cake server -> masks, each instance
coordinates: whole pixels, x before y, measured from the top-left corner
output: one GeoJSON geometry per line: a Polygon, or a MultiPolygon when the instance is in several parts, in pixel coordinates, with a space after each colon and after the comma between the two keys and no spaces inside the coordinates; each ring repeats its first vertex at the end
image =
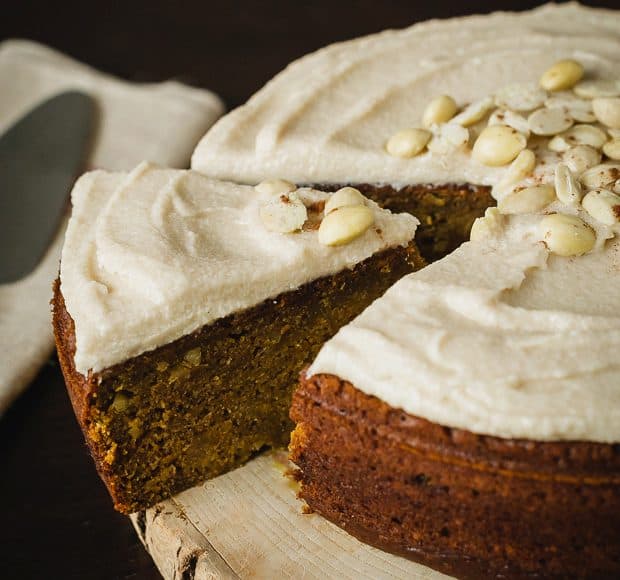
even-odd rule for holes
{"type": "Polygon", "coordinates": [[[0,284],[15,282],[31,272],[43,256],[47,247],[53,240],[67,204],[68,194],[75,179],[82,168],[88,152],[94,121],[94,102],[88,95],[74,91],[59,94],[41,103],[19,120],[0,136],[0,284]]]}

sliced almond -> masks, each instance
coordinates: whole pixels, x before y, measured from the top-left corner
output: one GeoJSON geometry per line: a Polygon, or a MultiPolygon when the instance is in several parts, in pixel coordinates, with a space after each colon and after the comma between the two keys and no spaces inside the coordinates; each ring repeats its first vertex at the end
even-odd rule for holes
{"type": "Polygon", "coordinates": [[[572,127],[561,135],[571,146],[578,145],[588,145],[599,150],[608,139],[607,134],[600,128],[592,125],[584,124],[580,124],[572,127]]]}
{"type": "Polygon", "coordinates": [[[592,80],[590,81],[583,81],[576,85],[573,90],[580,97],[590,99],[599,98],[620,96],[620,80],[592,80]]]}
{"type": "Polygon", "coordinates": [[[441,95],[432,100],[427,106],[423,114],[422,123],[424,127],[428,128],[432,125],[448,122],[456,113],[458,108],[454,99],[447,95],[441,95]]]}
{"type": "Polygon", "coordinates": [[[506,165],[516,158],[521,151],[526,147],[527,141],[526,137],[511,127],[504,125],[492,125],[485,128],[481,133],[475,143],[472,152],[473,157],[479,162],[489,166],[497,166],[506,165]]]}
{"type": "Polygon", "coordinates": [[[519,188],[508,194],[498,202],[498,210],[503,214],[519,214],[534,213],[543,209],[555,200],[556,196],[554,187],[548,184],[519,188]]]}
{"type": "Polygon", "coordinates": [[[583,77],[584,69],[580,63],[572,59],[565,59],[557,62],[543,73],[540,79],[540,86],[547,91],[558,91],[572,88],[583,77]]]}
{"type": "Polygon", "coordinates": [[[600,163],[602,156],[598,150],[588,145],[577,145],[564,152],[562,157],[563,161],[574,174],[579,175],[590,168],[595,166],[600,163]]]}
{"type": "Polygon", "coordinates": [[[615,129],[620,129],[620,97],[609,97],[605,98],[597,98],[592,101],[593,109],[595,116],[600,122],[608,127],[615,129]]]}
{"type": "Polygon", "coordinates": [[[545,102],[546,108],[559,108],[563,109],[576,121],[582,123],[589,123],[597,121],[592,109],[592,104],[590,100],[578,98],[571,93],[559,93],[554,96],[548,98],[545,102]]]}
{"type": "Polygon", "coordinates": [[[613,160],[620,160],[620,138],[611,140],[603,146],[603,153],[609,158],[613,160]]]}
{"type": "Polygon", "coordinates": [[[496,197],[505,193],[532,173],[536,164],[536,158],[534,152],[528,149],[523,149],[508,167],[502,177],[493,188],[496,197]]]}
{"type": "Polygon", "coordinates": [[[579,178],[584,187],[588,189],[608,188],[620,178],[620,164],[600,164],[589,169],[582,173],[579,178]]]}
{"type": "Polygon", "coordinates": [[[351,187],[345,187],[338,190],[332,194],[325,204],[324,213],[326,215],[340,207],[358,205],[365,205],[366,199],[358,189],[351,187]]]}
{"type": "Polygon", "coordinates": [[[595,232],[582,220],[576,216],[561,214],[553,214],[543,217],[539,224],[539,233],[542,239],[546,244],[550,251],[561,256],[576,256],[584,254],[590,251],[594,247],[596,240],[595,232]]]}
{"type": "Polygon", "coordinates": [[[495,104],[499,107],[516,111],[530,111],[543,105],[547,97],[547,93],[545,91],[533,84],[516,83],[504,87],[498,91],[495,96],[495,104]]]}
{"type": "Polygon", "coordinates": [[[506,125],[515,129],[527,137],[530,137],[530,130],[528,124],[527,119],[518,113],[505,109],[498,109],[493,112],[488,121],[488,125],[506,125]]]}
{"type": "Polygon", "coordinates": [[[319,242],[324,245],[331,246],[335,246],[347,244],[362,235],[374,222],[374,215],[371,209],[365,206],[358,205],[342,207],[326,215],[319,226],[318,235],[319,242]]]}
{"type": "Polygon", "coordinates": [[[617,223],[620,217],[620,196],[607,189],[600,188],[591,191],[586,194],[582,201],[582,205],[589,215],[598,221],[606,225],[611,226],[617,223]]]}
{"type": "Polygon", "coordinates": [[[562,163],[558,163],[555,170],[555,188],[558,199],[564,204],[573,206],[578,204],[582,196],[581,186],[579,182],[572,173],[568,166],[562,163]]]}
{"type": "Polygon", "coordinates": [[[573,124],[573,118],[563,109],[555,108],[551,109],[547,108],[541,108],[530,114],[528,118],[528,125],[533,134],[544,136],[549,136],[558,134],[570,128],[573,124]]]}
{"type": "Polygon", "coordinates": [[[269,195],[276,195],[291,192],[296,190],[297,186],[289,181],[277,178],[275,179],[268,179],[261,182],[255,186],[255,190],[262,194],[269,195]]]}
{"type": "Polygon", "coordinates": [[[493,108],[494,104],[492,97],[488,97],[467,105],[459,114],[458,114],[452,118],[451,122],[466,127],[473,125],[483,119],[484,116],[493,108]]]}

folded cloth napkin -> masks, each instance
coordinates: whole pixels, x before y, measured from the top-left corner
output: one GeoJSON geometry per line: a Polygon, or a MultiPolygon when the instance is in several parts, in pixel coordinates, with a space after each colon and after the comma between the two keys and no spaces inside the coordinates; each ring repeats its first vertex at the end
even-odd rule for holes
{"type": "MultiPolygon", "coordinates": [[[[96,102],[99,115],[94,143],[88,167],[115,170],[128,170],[144,159],[173,167],[187,167],[194,146],[204,133],[223,112],[222,101],[211,92],[190,87],[171,81],[155,84],[132,84],[98,72],[49,48],[30,41],[8,40],[0,44],[0,134],[40,102],[65,90],[76,89],[90,94],[96,102]]],[[[0,285],[0,417],[12,401],[32,380],[53,349],[49,304],[52,284],[57,274],[64,232],[63,226],[36,269],[23,279],[15,283],[0,285]]]]}

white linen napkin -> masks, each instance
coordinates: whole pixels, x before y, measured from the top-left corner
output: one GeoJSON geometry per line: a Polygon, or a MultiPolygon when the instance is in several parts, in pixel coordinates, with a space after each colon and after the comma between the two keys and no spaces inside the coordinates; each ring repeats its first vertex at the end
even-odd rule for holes
{"type": "MultiPolygon", "coordinates": [[[[76,89],[90,94],[96,102],[98,114],[96,133],[88,168],[103,168],[111,170],[128,170],[144,160],[179,168],[187,167],[194,146],[206,131],[224,111],[223,105],[219,98],[211,92],[186,86],[174,81],[152,84],[132,84],[101,73],[45,46],[26,40],[8,40],[0,44],[0,134],[40,102],[65,90],[76,89]]],[[[27,387],[52,351],[53,345],[50,313],[51,285],[57,275],[64,232],[63,226],[36,269],[25,278],[15,283],[0,285],[0,417],[16,396],[27,387]]],[[[0,195],[11,195],[1,191],[0,195]]]]}

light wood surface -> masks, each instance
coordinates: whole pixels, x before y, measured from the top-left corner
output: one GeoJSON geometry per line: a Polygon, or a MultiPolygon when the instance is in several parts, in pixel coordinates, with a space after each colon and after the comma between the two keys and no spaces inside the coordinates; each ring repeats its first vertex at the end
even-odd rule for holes
{"type": "Polygon", "coordinates": [[[296,485],[284,474],[289,467],[284,452],[271,452],[255,459],[243,467],[191,489],[138,515],[131,516],[137,531],[165,579],[193,578],[198,579],[292,578],[385,579],[399,578],[437,580],[449,577],[425,567],[365,545],[318,515],[303,513],[303,503],[296,498],[296,485]]]}

